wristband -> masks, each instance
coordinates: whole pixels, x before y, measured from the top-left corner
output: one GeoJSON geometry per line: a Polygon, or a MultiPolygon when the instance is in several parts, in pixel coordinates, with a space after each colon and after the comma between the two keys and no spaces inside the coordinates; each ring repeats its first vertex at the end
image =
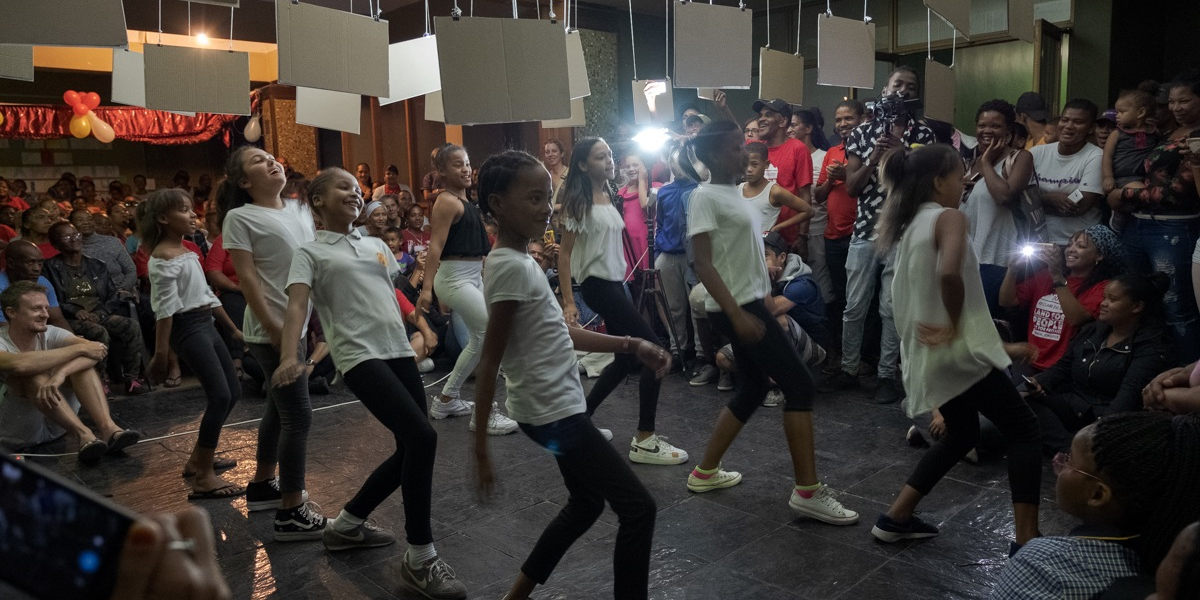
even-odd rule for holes
{"type": "Polygon", "coordinates": [[[310,366],[315,366],[315,363],[312,358],[309,358],[305,360],[305,365],[310,366]]]}
{"type": "Polygon", "coordinates": [[[624,338],[623,348],[623,352],[628,353],[630,352],[631,340],[631,336],[626,335],[624,338]]]}
{"type": "Polygon", "coordinates": [[[1054,288],[1064,287],[1068,287],[1068,282],[1064,277],[1064,279],[1056,281],[1052,284],[1054,288]]]}

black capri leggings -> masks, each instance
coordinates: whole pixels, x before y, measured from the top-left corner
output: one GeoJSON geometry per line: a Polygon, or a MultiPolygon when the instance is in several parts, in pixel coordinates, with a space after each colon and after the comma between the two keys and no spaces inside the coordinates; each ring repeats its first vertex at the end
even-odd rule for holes
{"type": "Polygon", "coordinates": [[[986,416],[1002,432],[1007,443],[1009,484],[1013,503],[1039,504],[1042,457],[1038,419],[1003,371],[994,368],[985,377],[966,391],[938,408],[945,422],[945,435],[932,446],[919,462],[907,483],[923,495],[927,495],[941,478],[979,442],[980,435],[979,414],[986,416]]]}
{"type": "Polygon", "coordinates": [[[730,339],[738,365],[738,374],[741,386],[736,395],[727,405],[732,414],[744,424],[762,403],[771,388],[769,380],[773,379],[785,396],[784,411],[811,412],[815,390],[813,377],[775,318],[770,314],[761,298],[740,306],[763,323],[765,331],[762,339],[749,346],[738,338],[728,316],[721,312],[711,312],[707,315],[718,331],[730,339]]]}
{"type": "MultiPolygon", "coordinates": [[[[608,334],[618,336],[631,336],[660,344],[659,339],[634,306],[626,294],[622,283],[604,280],[596,277],[589,277],[579,286],[584,302],[603,318],[608,334]]],[[[655,421],[661,383],[653,369],[643,366],[634,354],[616,354],[614,361],[602,371],[596,383],[586,397],[587,415],[592,416],[600,404],[628,375],[638,370],[642,371],[639,383],[639,414],[638,431],[655,432],[655,421]]]]}
{"type": "Polygon", "coordinates": [[[406,539],[411,546],[433,543],[430,520],[433,470],[438,436],[429,422],[423,384],[415,361],[410,358],[372,359],[358,364],[344,374],[346,384],[373,416],[393,433],[397,449],[375,469],[358,492],[345,506],[345,510],[356,517],[364,519],[399,487],[402,491],[405,519],[406,539]]]}
{"type": "Polygon", "coordinates": [[[241,386],[228,351],[215,326],[211,309],[202,309],[173,315],[170,339],[170,345],[180,359],[196,376],[201,384],[207,398],[207,406],[200,425],[197,445],[202,448],[213,449],[217,447],[221,430],[230,412],[241,396],[241,386]]]}

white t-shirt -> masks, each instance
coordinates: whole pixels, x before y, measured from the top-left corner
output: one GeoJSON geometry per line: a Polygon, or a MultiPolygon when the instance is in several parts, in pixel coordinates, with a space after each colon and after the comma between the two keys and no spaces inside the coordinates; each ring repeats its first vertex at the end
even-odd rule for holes
{"type": "Polygon", "coordinates": [[[571,254],[571,274],[576,282],[582,283],[589,277],[596,277],[605,281],[620,282],[624,280],[627,268],[623,243],[624,219],[613,204],[594,204],[581,221],[568,216],[564,223],[567,230],[577,234],[571,254]]]}
{"type": "Polygon", "coordinates": [[[151,257],[148,262],[148,271],[151,284],[151,305],[156,318],[160,319],[198,309],[220,307],[221,303],[207,284],[198,256],[194,252],[186,251],[170,260],[151,257]]]}
{"type": "MultiPolygon", "coordinates": [[[[770,283],[765,262],[762,236],[763,226],[759,212],[741,196],[740,192],[734,185],[718,185],[703,183],[692,193],[688,216],[688,236],[707,233],[711,241],[713,265],[739,306],[766,297],[770,292],[770,283]]],[[[718,313],[721,309],[711,295],[705,299],[705,311],[718,313]]]]}
{"type": "Polygon", "coordinates": [[[1193,253],[1192,262],[1195,264],[1200,264],[1200,240],[1198,240],[1193,253]]]}
{"type": "MultiPolygon", "coordinates": [[[[19,448],[46,442],[61,436],[65,431],[41,413],[31,398],[24,398],[15,394],[5,386],[3,395],[0,399],[0,443],[19,448]]],[[[64,347],[75,335],[65,330],[48,324],[47,331],[36,335],[34,351],[52,350],[64,347]]],[[[8,328],[3,328],[0,332],[0,352],[21,353],[9,336],[8,328]]],[[[78,412],[79,404],[68,381],[60,389],[70,409],[74,412],[78,412]]],[[[0,384],[6,383],[8,378],[6,373],[0,371],[0,384]]]]}
{"type": "MultiPolygon", "coordinates": [[[[969,196],[960,209],[968,219],[968,237],[980,264],[1006,266],[1011,253],[1019,240],[1011,206],[999,206],[988,189],[986,182],[981,178],[975,184],[969,196]]],[[[1003,178],[1003,161],[994,166],[996,172],[1003,178]]]]}
{"type": "MultiPolygon", "coordinates": [[[[32,351],[42,351],[60,349],[68,344],[66,343],[77,336],[68,331],[51,325],[47,325],[47,331],[35,335],[35,347],[32,351]]],[[[2,328],[0,332],[0,352],[17,353],[22,352],[10,337],[8,328],[2,328]]],[[[7,383],[8,373],[0,370],[0,384],[7,383]]]]}
{"type": "Polygon", "coordinates": [[[760,220],[764,228],[768,229],[776,224],[782,207],[772,205],[770,201],[770,194],[774,186],[777,185],[774,181],[768,181],[767,184],[759,194],[753,197],[747,198],[744,194],[746,183],[742,183],[737,186],[738,194],[750,203],[760,215],[760,220]]]}
{"type": "Polygon", "coordinates": [[[416,356],[408,340],[392,280],[401,270],[393,254],[381,239],[359,234],[356,230],[347,235],[318,230],[315,240],[304,245],[296,251],[287,280],[287,286],[299,283],[309,286],[331,355],[339,371],[346,373],[365,360],[372,359],[386,360],[416,356]]]}
{"type": "MultiPolygon", "coordinates": [[[[1059,142],[1034,147],[1031,151],[1034,163],[1034,179],[1042,192],[1055,192],[1070,194],[1075,191],[1103,194],[1101,169],[1103,150],[1088,142],[1081,150],[1069,156],[1059,154],[1059,142]]],[[[1083,214],[1073,217],[1046,215],[1048,242],[1065,246],[1075,233],[1100,222],[1101,210],[1098,204],[1083,214]]]]}
{"type": "Polygon", "coordinates": [[[519,301],[512,325],[512,332],[502,359],[507,391],[506,406],[509,416],[518,422],[538,426],[586,412],[586,405],[572,343],[561,308],[551,290],[544,272],[528,254],[507,248],[496,248],[489,254],[485,274],[484,296],[488,305],[506,301],[519,301]]]}
{"type": "MultiPolygon", "coordinates": [[[[315,227],[311,212],[307,206],[295,200],[284,200],[283,209],[272,209],[250,204],[231,210],[226,217],[223,228],[223,244],[226,251],[241,250],[251,252],[267,306],[282,323],[286,311],[287,303],[286,284],[292,260],[297,248],[314,239],[315,227]]],[[[253,310],[246,310],[242,330],[247,343],[270,344],[270,339],[253,310]]]]}
{"type": "Polygon", "coordinates": [[[827,150],[815,149],[810,153],[813,165],[813,177],[812,181],[814,185],[818,180],[827,150]]]}

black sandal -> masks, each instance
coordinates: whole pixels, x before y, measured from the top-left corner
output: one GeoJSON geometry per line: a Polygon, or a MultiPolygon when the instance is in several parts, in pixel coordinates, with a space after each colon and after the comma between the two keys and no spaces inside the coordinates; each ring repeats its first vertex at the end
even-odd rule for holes
{"type": "MultiPolygon", "coordinates": [[[[238,464],[236,460],[217,457],[214,460],[213,466],[214,472],[222,472],[234,468],[238,464]]],[[[184,479],[196,476],[195,472],[183,471],[182,476],[184,479]]]]}

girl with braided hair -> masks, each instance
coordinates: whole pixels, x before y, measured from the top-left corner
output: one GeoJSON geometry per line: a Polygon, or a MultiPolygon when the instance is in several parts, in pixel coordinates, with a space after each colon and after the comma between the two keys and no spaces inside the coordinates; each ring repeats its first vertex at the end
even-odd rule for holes
{"type": "Polygon", "coordinates": [[[1060,453],[1054,459],[1057,499],[1061,509],[1084,522],[1067,536],[1043,537],[1029,542],[1012,558],[994,590],[992,600],[1056,598],[1092,598],[1105,591],[1119,578],[1153,575],[1183,528],[1200,518],[1200,486],[1195,485],[1200,472],[1200,421],[1190,416],[1171,416],[1163,413],[1135,412],[1110,415],[1080,430],[1074,438],[1070,454],[1060,453]]]}

